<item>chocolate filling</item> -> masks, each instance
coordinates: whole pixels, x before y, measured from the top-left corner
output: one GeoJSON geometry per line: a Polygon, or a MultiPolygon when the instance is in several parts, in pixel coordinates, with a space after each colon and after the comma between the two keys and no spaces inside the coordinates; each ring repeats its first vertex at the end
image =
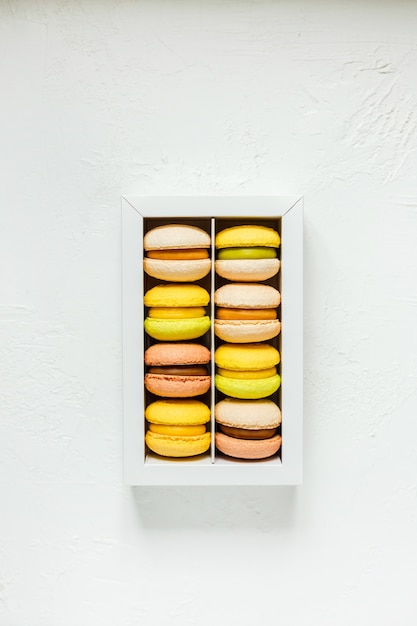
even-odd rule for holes
{"type": "Polygon", "coordinates": [[[153,366],[148,368],[148,373],[155,374],[163,375],[186,376],[206,376],[208,373],[206,366],[198,365],[190,365],[192,366],[184,365],[180,365],[176,366],[153,366]]]}
{"type": "Polygon", "coordinates": [[[220,431],[229,436],[241,439],[266,439],[270,438],[276,434],[278,428],[260,429],[253,430],[241,428],[228,426],[219,424],[220,431]]]}

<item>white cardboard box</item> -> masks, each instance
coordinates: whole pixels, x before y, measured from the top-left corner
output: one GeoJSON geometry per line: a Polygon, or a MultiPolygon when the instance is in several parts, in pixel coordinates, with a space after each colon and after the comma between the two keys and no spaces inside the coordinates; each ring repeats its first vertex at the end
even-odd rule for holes
{"type": "MultiPolygon", "coordinates": [[[[303,197],[244,196],[228,197],[215,196],[211,197],[143,197],[129,196],[122,198],[122,291],[123,313],[123,403],[124,425],[124,468],[125,484],[132,485],[289,485],[302,483],[303,398],[303,197]],[[279,339],[281,355],[281,379],[280,401],[282,414],[282,446],[279,455],[265,461],[241,461],[229,459],[216,453],[213,443],[210,453],[201,457],[175,460],[159,458],[145,450],[144,387],[144,305],[143,241],[144,222],[161,219],[171,223],[183,220],[190,222],[208,219],[213,232],[217,224],[228,219],[247,224],[251,220],[277,220],[281,233],[281,269],[277,280],[281,295],[281,313],[282,329],[279,339]]],[[[214,267],[211,277],[211,297],[214,292],[214,267]]],[[[215,390],[212,384],[211,403],[213,408],[215,390]]],[[[212,442],[216,425],[212,416],[212,442]]],[[[212,251],[214,260],[214,236],[212,236],[212,251]]],[[[214,346],[213,330],[210,343],[214,346]]]]}

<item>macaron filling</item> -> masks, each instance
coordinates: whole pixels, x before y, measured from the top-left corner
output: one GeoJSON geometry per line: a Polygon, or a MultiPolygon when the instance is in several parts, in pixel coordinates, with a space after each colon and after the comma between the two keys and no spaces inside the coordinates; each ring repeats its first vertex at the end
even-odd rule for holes
{"type": "Polygon", "coordinates": [[[277,253],[276,248],[268,247],[257,247],[225,248],[218,250],[218,259],[221,260],[258,259],[272,259],[277,257],[277,253]]]}
{"type": "Polygon", "coordinates": [[[208,249],[180,249],[158,250],[151,250],[147,251],[146,256],[151,259],[166,260],[193,260],[204,259],[209,258],[208,249]]]}
{"type": "Polygon", "coordinates": [[[186,319],[199,318],[205,316],[206,312],[204,307],[150,307],[148,313],[148,317],[158,319],[186,319]]]}
{"type": "Polygon", "coordinates": [[[275,308],[255,309],[243,308],[216,307],[216,318],[226,320],[272,320],[277,319],[277,312],[275,308]]]}
{"type": "Polygon", "coordinates": [[[207,368],[203,365],[197,365],[193,366],[187,365],[175,365],[169,366],[150,366],[147,373],[154,374],[174,376],[207,376],[208,372],[207,368]]]}
{"type": "Polygon", "coordinates": [[[275,366],[267,369],[261,370],[229,370],[224,368],[218,367],[217,369],[217,373],[222,376],[229,378],[244,380],[254,380],[268,378],[277,374],[277,370],[275,366]]]}
{"type": "Polygon", "coordinates": [[[155,424],[149,423],[149,431],[163,435],[180,436],[192,436],[204,434],[206,431],[206,427],[204,424],[198,425],[167,425],[155,424]]]}
{"type": "Polygon", "coordinates": [[[260,429],[249,429],[230,426],[219,424],[219,430],[225,434],[229,436],[234,437],[240,439],[255,439],[253,440],[267,439],[273,436],[277,433],[278,428],[260,429]]]}

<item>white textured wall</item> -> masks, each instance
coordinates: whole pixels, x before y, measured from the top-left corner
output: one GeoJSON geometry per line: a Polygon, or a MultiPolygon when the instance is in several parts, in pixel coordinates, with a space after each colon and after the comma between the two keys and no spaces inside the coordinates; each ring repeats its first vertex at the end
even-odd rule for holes
{"type": "Polygon", "coordinates": [[[11,0],[0,3],[1,286],[0,555],[0,626],[205,626],[210,624],[312,626],[414,626],[417,622],[417,345],[415,327],[417,308],[417,91],[417,6],[416,2],[245,1],[11,0]],[[120,194],[305,194],[305,482],[302,488],[149,488],[132,490],[122,486],[120,276],[120,194]]]}

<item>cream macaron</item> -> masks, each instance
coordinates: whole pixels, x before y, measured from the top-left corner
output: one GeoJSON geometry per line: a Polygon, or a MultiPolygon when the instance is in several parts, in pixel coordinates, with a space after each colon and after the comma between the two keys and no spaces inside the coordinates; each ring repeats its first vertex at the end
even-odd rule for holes
{"type": "Polygon", "coordinates": [[[225,341],[233,343],[249,343],[269,340],[278,335],[281,329],[281,323],[277,318],[276,308],[280,305],[280,293],[272,286],[254,283],[229,283],[216,290],[214,297],[216,308],[214,330],[216,336],[225,341]]]}
{"type": "Polygon", "coordinates": [[[144,239],[144,248],[146,255],[144,259],[144,271],[149,275],[155,278],[171,282],[192,282],[202,279],[209,273],[211,266],[211,261],[209,257],[210,235],[200,228],[191,225],[179,224],[169,224],[156,227],[146,233],[144,239]]]}

